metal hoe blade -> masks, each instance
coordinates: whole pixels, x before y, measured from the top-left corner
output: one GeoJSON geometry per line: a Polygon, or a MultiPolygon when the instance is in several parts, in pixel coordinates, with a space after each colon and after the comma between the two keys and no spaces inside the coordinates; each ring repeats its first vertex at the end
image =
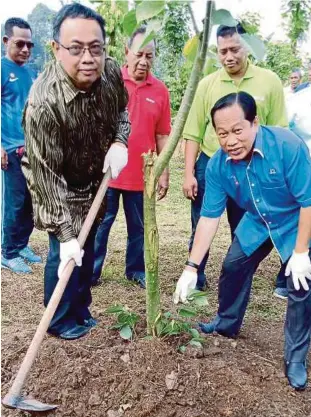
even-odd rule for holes
{"type": "Polygon", "coordinates": [[[5,407],[13,409],[19,409],[24,411],[33,412],[44,412],[51,411],[57,408],[58,406],[59,405],[46,404],[34,399],[26,399],[22,397],[16,398],[11,398],[13,397],[7,398],[7,396],[3,399],[2,403],[5,407]]]}

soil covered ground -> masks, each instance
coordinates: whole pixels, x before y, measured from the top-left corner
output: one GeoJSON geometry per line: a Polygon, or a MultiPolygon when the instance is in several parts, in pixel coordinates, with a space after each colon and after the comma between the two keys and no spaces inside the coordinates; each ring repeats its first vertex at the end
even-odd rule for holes
{"type": "MultiPolygon", "coordinates": [[[[283,326],[286,303],[272,296],[274,281],[279,268],[279,260],[274,252],[262,263],[255,276],[252,294],[241,334],[237,340],[230,340],[217,335],[206,336],[203,350],[188,346],[184,354],[177,349],[189,340],[188,335],[182,335],[151,340],[146,339],[145,304],[145,291],[124,279],[124,259],[126,240],[126,228],[122,209],[111,232],[108,257],[103,274],[103,284],[93,290],[92,313],[99,323],[86,337],[75,341],[65,341],[49,336],[45,338],[24,390],[24,395],[60,406],[51,415],[57,417],[278,417],[311,417],[311,387],[300,394],[289,387],[283,372],[283,326]],[[124,341],[116,330],[109,329],[116,322],[114,317],[104,311],[113,304],[121,304],[140,316],[132,342],[124,341]]],[[[33,275],[14,275],[7,271],[2,271],[2,396],[6,395],[43,313],[43,265],[33,266],[33,275]]],[[[183,169],[181,159],[177,157],[171,163],[171,188],[166,199],[157,204],[158,222],[160,233],[160,260],[161,296],[163,310],[176,315],[176,309],[172,302],[172,293],[187,256],[187,245],[190,229],[190,205],[182,195],[181,189],[183,169]]],[[[209,283],[208,296],[208,306],[197,309],[197,316],[192,321],[207,320],[213,317],[217,309],[217,283],[222,261],[231,241],[225,216],[213,246],[207,269],[209,283]]],[[[35,231],[31,239],[31,246],[46,259],[48,246],[46,233],[35,231]]],[[[27,416],[24,412],[2,408],[2,416],[27,416]]]]}

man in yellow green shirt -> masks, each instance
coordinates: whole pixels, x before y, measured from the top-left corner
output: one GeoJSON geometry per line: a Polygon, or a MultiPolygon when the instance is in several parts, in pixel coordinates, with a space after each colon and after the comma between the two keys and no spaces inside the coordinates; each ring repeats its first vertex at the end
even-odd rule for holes
{"type": "MultiPolygon", "coordinates": [[[[189,248],[191,250],[197,225],[200,215],[205,187],[205,169],[209,160],[219,148],[219,143],[211,121],[210,111],[216,102],[222,97],[228,94],[243,91],[252,95],[256,101],[258,118],[261,124],[266,125],[288,127],[283,87],[278,75],[269,70],[258,67],[249,62],[247,49],[240,35],[246,32],[239,23],[236,27],[220,26],[217,31],[217,45],[218,55],[222,68],[202,79],[198,86],[194,100],[190,110],[182,137],[186,140],[185,153],[185,169],[183,191],[186,198],[191,199],[191,210],[192,232],[189,248]]],[[[227,205],[227,214],[232,237],[236,228],[245,212],[229,197],[227,205]]],[[[286,282],[283,269],[281,268],[276,285],[275,295],[281,298],[287,298],[286,282]]],[[[206,278],[204,271],[208,256],[208,252],[199,267],[197,289],[204,289],[206,278]]]]}

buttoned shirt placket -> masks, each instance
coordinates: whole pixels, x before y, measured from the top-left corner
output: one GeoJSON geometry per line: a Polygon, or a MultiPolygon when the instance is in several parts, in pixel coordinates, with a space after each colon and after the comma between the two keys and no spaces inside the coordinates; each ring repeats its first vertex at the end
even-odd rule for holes
{"type": "Polygon", "coordinates": [[[276,245],[272,236],[272,232],[270,227],[272,224],[269,213],[269,210],[263,198],[261,193],[259,183],[258,185],[256,174],[252,170],[254,153],[246,169],[246,175],[253,203],[260,217],[266,226],[268,230],[270,238],[281,260],[284,261],[276,245]]]}

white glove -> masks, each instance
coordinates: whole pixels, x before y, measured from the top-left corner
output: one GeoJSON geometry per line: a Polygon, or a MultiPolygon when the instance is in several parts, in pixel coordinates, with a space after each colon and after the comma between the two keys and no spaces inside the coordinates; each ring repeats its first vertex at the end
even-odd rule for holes
{"type": "Polygon", "coordinates": [[[173,296],[173,300],[176,305],[180,301],[184,304],[187,300],[188,295],[190,294],[191,290],[195,289],[197,282],[197,272],[190,271],[188,270],[184,270],[182,274],[177,283],[175,292],[173,296]]]}
{"type": "Polygon", "coordinates": [[[285,273],[285,276],[292,274],[292,278],[295,290],[299,291],[301,285],[305,291],[309,291],[309,286],[305,278],[311,280],[311,262],[309,256],[309,252],[297,253],[294,250],[292,255],[288,262],[285,273]]]}
{"type": "Polygon", "coordinates": [[[62,243],[60,243],[60,259],[61,261],[58,270],[58,277],[60,278],[63,272],[63,271],[70,259],[74,259],[76,265],[80,267],[82,264],[82,258],[85,252],[81,249],[77,239],[71,239],[70,241],[62,243]]]}
{"type": "Polygon", "coordinates": [[[108,169],[110,165],[112,176],[112,178],[115,179],[119,176],[120,173],[127,164],[128,160],[128,149],[123,145],[119,143],[113,143],[108,151],[104,161],[103,173],[105,173],[108,169]]]}

